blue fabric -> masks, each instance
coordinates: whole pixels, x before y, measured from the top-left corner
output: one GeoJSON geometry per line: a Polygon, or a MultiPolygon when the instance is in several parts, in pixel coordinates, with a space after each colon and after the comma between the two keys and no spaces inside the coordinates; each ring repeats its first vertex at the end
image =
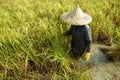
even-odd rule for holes
{"type": "Polygon", "coordinates": [[[74,57],[79,58],[81,57],[84,52],[84,51],[89,52],[90,52],[92,41],[91,30],[89,26],[87,25],[79,26],[71,25],[71,27],[65,34],[66,36],[71,35],[72,35],[71,47],[72,49],[71,50],[73,54],[74,57]]]}

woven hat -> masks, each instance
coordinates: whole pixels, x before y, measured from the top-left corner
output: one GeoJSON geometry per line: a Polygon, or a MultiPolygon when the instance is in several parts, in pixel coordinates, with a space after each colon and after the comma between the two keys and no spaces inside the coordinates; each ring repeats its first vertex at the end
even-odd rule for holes
{"type": "Polygon", "coordinates": [[[69,24],[74,25],[84,25],[88,24],[92,21],[92,17],[89,15],[83,12],[81,8],[78,6],[76,8],[69,12],[63,13],[61,17],[63,21],[69,24]]]}

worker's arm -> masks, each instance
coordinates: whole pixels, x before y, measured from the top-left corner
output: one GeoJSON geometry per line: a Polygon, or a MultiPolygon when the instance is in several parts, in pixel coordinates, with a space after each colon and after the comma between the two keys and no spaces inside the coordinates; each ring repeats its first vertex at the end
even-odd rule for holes
{"type": "Polygon", "coordinates": [[[66,36],[73,34],[72,33],[72,28],[73,30],[72,25],[71,27],[68,31],[63,34],[66,36]]]}
{"type": "Polygon", "coordinates": [[[86,52],[90,52],[92,43],[92,39],[91,30],[89,26],[87,24],[86,26],[85,36],[86,44],[86,52]]]}

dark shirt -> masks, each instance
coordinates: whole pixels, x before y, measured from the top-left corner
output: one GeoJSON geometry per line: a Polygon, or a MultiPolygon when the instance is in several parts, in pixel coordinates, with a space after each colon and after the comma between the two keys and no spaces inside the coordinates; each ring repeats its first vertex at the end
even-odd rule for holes
{"type": "Polygon", "coordinates": [[[72,35],[71,47],[75,53],[79,56],[80,56],[85,52],[83,51],[90,52],[92,41],[91,30],[89,26],[88,25],[78,26],[71,25],[71,28],[64,34],[67,35],[65,36],[72,35]]]}

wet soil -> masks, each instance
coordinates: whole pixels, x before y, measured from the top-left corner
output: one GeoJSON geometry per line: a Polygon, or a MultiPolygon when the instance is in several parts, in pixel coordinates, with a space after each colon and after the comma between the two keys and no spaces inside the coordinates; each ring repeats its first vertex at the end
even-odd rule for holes
{"type": "Polygon", "coordinates": [[[89,64],[92,64],[92,69],[91,74],[92,80],[120,80],[120,61],[116,61],[112,62],[108,60],[104,54],[99,48],[100,47],[104,46],[106,45],[94,44],[92,46],[91,57],[89,61],[87,62],[81,60],[82,67],[83,66],[85,66],[89,64]]]}

